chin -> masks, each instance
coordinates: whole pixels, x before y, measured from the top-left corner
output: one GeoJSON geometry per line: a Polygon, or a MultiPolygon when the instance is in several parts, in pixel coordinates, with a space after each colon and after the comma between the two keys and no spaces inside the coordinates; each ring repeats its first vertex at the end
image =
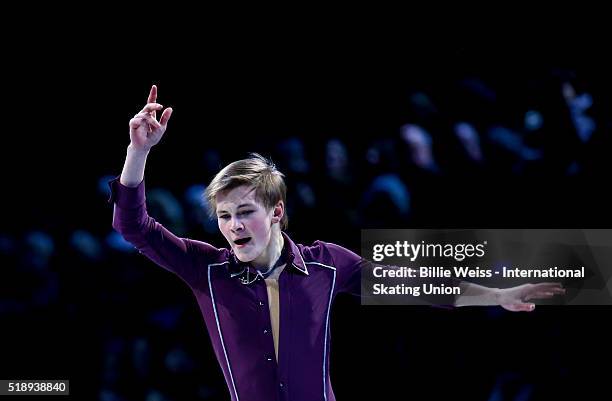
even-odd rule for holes
{"type": "Polygon", "coordinates": [[[234,250],[234,255],[241,261],[239,262],[248,263],[254,260],[255,258],[248,254],[243,253],[239,251],[234,250]]]}

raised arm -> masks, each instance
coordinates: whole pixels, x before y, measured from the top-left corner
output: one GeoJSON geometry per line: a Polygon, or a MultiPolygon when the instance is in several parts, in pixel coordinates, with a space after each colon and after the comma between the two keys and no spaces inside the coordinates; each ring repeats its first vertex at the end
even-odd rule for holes
{"type": "Polygon", "coordinates": [[[164,110],[159,121],[156,118],[156,113],[162,110],[163,106],[157,103],[157,88],[154,84],[150,91],[147,103],[142,110],[131,119],[129,123],[130,131],[130,143],[127,150],[127,154],[120,180],[121,184],[128,187],[135,187],[143,181],[146,161],[150,149],[160,141],[166,130],[168,122],[172,113],[172,108],[168,108],[164,110]]]}
{"type": "Polygon", "coordinates": [[[164,107],[157,103],[157,86],[152,86],[146,106],[130,120],[130,141],[125,162],[121,176],[110,182],[111,190],[111,200],[114,204],[113,227],[129,242],[143,254],[159,265],[177,274],[192,286],[197,282],[200,274],[199,263],[206,260],[213,260],[221,251],[205,243],[178,237],[164,227],[147,213],[144,183],[144,171],[147,157],[151,148],[159,142],[166,130],[173,109],[164,110],[158,122],[155,115],[164,107]]]}

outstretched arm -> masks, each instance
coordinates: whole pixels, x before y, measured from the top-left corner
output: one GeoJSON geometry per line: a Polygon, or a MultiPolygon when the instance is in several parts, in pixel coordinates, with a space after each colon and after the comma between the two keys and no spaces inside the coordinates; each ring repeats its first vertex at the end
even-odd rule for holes
{"type": "Polygon", "coordinates": [[[455,306],[490,305],[499,305],[510,311],[531,311],[535,309],[535,304],[529,301],[537,299],[546,299],[560,294],[564,294],[565,290],[560,283],[549,283],[526,284],[514,287],[503,289],[486,287],[467,282],[462,282],[460,286],[461,288],[461,294],[455,299],[455,306]]]}

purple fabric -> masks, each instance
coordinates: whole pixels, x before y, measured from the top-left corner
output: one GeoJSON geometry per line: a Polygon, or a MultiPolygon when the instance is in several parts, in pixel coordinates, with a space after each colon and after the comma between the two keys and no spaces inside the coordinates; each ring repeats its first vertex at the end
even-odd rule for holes
{"type": "Polygon", "coordinates": [[[144,182],[135,188],[124,187],[116,178],[110,182],[111,192],[110,202],[114,203],[113,227],[142,253],[159,265],[176,274],[187,283],[195,295],[205,322],[218,361],[222,369],[232,400],[251,401],[268,401],[281,400],[300,401],[335,400],[329,378],[330,332],[329,322],[331,305],[336,294],[343,292],[360,294],[362,259],[354,253],[337,245],[317,241],[311,246],[296,244],[284,233],[287,266],[279,276],[280,318],[278,364],[275,358],[266,287],[262,275],[249,265],[240,263],[229,249],[217,248],[203,242],[177,237],[148,215],[146,210],[144,182]]]}

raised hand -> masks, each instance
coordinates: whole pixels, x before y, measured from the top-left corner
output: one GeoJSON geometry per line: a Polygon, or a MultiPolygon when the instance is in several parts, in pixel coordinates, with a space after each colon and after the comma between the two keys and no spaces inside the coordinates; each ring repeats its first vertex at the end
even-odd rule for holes
{"type": "Polygon", "coordinates": [[[130,131],[131,146],[134,150],[145,151],[149,150],[160,141],[166,130],[168,122],[172,113],[172,108],[165,109],[161,115],[160,120],[157,122],[156,115],[157,111],[163,110],[163,105],[156,103],[157,97],[157,87],[153,85],[148,96],[147,103],[142,110],[131,119],[129,123],[130,131]]]}
{"type": "Polygon", "coordinates": [[[546,282],[548,283],[527,284],[510,288],[499,290],[499,305],[510,311],[531,311],[535,309],[535,304],[527,301],[535,299],[542,299],[551,298],[556,295],[564,294],[565,290],[560,283],[556,283],[546,282]]]}

